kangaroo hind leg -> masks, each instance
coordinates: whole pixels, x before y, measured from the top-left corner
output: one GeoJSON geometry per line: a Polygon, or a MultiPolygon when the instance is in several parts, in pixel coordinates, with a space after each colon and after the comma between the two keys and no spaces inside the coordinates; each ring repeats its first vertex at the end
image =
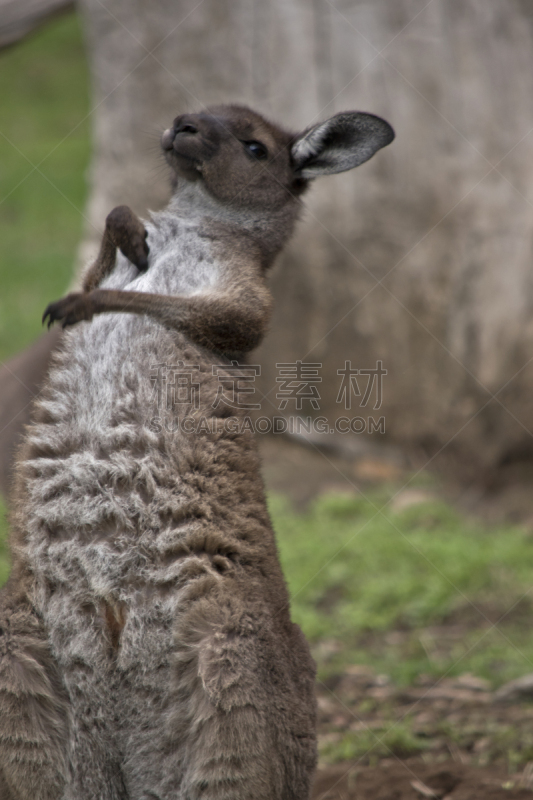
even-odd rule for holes
{"type": "Polygon", "coordinates": [[[198,603],[187,625],[176,634],[178,664],[176,704],[174,712],[175,730],[181,730],[181,775],[180,796],[189,800],[277,800],[285,798],[308,800],[315,761],[314,718],[314,698],[297,688],[279,631],[272,613],[239,602],[236,597],[223,599],[218,597],[215,604],[198,603]]]}
{"type": "Polygon", "coordinates": [[[12,591],[8,583],[0,594],[0,787],[7,800],[56,800],[62,796],[66,780],[67,707],[57,668],[49,648],[45,631],[42,622],[25,597],[12,591]]]}

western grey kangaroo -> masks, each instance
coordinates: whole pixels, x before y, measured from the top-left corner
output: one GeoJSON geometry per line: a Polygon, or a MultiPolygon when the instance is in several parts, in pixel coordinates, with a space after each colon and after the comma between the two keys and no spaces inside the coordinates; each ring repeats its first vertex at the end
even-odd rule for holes
{"type": "Polygon", "coordinates": [[[220,380],[230,379],[231,359],[242,358],[263,338],[272,306],[265,275],[294,228],[301,204],[300,197],[314,177],[355,168],[395,137],[390,125],[375,115],[343,112],[295,136],[241,106],[222,106],[178,117],[162,137],[162,147],[176,179],[170,205],[143,224],[125,205],[110,213],[99,257],[85,277],[83,290],[49,305],[44,320],[81,324],[67,332],[38,403],[16,466],[11,535],[12,573],[0,596],[0,793],[5,800],[306,800],[315,764],[314,665],[301,630],[290,620],[288,596],[278,559],[253,436],[225,424],[227,416],[243,418],[245,411],[220,402],[220,380]],[[168,401],[169,378],[181,367],[192,374],[196,392],[181,392],[177,378],[168,401]]]}

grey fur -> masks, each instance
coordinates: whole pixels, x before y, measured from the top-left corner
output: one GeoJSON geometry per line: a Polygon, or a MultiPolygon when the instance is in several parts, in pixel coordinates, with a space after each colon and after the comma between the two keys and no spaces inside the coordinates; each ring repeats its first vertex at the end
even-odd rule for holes
{"type": "MultiPolygon", "coordinates": [[[[107,310],[133,313],[106,313],[67,332],[41,397],[18,460],[12,520],[13,573],[0,598],[0,786],[9,800],[215,800],[306,800],[315,763],[314,666],[301,630],[289,620],[289,602],[266,505],[255,443],[250,433],[233,433],[223,425],[228,412],[242,420],[245,412],[215,404],[218,385],[212,366],[230,367],[229,354],[252,349],[264,334],[271,304],[264,273],[292,231],[299,209],[298,195],[305,187],[290,160],[291,136],[245,108],[220,107],[203,114],[178,118],[162,140],[179,180],[170,206],[146,222],[149,268],[143,274],[120,252],[114,265],[97,261],[85,280],[86,291],[53,304],[55,318],[73,322],[107,310]],[[152,365],[179,363],[195,365],[201,405],[161,403],[150,377],[152,365]],[[266,167],[241,151],[249,139],[268,142],[269,161],[266,167]],[[185,417],[210,419],[211,430],[191,435],[175,428],[185,417]]],[[[141,222],[134,235],[143,243],[141,222]]]]}

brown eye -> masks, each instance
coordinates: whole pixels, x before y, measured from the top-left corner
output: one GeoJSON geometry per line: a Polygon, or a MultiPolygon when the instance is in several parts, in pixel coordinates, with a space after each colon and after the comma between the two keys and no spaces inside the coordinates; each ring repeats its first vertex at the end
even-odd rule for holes
{"type": "Polygon", "coordinates": [[[245,149],[253,158],[259,160],[265,160],[268,156],[268,151],[266,147],[261,143],[256,141],[251,141],[249,142],[244,142],[245,149]]]}

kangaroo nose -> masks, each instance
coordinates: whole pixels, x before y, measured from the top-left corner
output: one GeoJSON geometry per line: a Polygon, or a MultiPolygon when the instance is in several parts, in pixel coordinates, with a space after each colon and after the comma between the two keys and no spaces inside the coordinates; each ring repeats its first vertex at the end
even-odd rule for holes
{"type": "Polygon", "coordinates": [[[178,134],[183,133],[194,135],[198,133],[198,128],[191,122],[183,119],[177,118],[170,129],[165,130],[162,135],[161,142],[162,148],[165,150],[172,150],[175,139],[178,134]]]}
{"type": "Polygon", "coordinates": [[[172,150],[176,132],[174,128],[169,128],[164,131],[161,138],[161,145],[164,150],[172,150]]]}
{"type": "Polygon", "coordinates": [[[183,122],[176,127],[176,133],[184,133],[195,134],[198,132],[198,128],[194,125],[189,122],[183,122]]]}

